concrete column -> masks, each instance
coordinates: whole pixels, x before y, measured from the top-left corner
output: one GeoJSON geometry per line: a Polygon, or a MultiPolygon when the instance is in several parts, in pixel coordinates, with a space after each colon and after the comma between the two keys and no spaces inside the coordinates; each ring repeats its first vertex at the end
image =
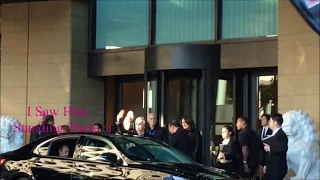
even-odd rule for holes
{"type": "MultiPolygon", "coordinates": [[[[77,122],[81,125],[90,125],[98,122],[103,124],[104,104],[104,82],[99,80],[93,79],[87,77],[88,45],[88,5],[86,2],[74,1],[45,1],[38,2],[11,4],[6,4],[1,6],[2,28],[2,51],[1,74],[1,115],[7,115],[14,116],[20,120],[24,125],[35,125],[37,122],[37,110],[42,110],[46,109],[58,112],[56,116],[56,125],[61,125],[66,124],[71,121],[77,122]],[[71,108],[74,110],[82,110],[87,112],[87,116],[64,114],[64,110],[71,108]],[[30,117],[27,111],[27,107],[30,107],[30,117]]],[[[26,133],[26,140],[29,140],[29,133],[26,133]]]]}
{"type": "Polygon", "coordinates": [[[27,89],[27,63],[28,41],[28,11],[27,4],[23,3],[13,5],[1,5],[1,20],[2,18],[1,27],[2,44],[1,57],[1,77],[0,84],[1,89],[0,93],[1,97],[0,112],[1,115],[10,115],[15,117],[19,119],[21,123],[26,123],[27,89]]]}
{"type": "Polygon", "coordinates": [[[289,110],[298,109],[304,110],[312,116],[318,128],[319,126],[319,93],[320,95],[319,86],[320,81],[319,60],[320,60],[319,53],[320,46],[319,41],[320,40],[319,35],[312,30],[289,1],[279,1],[279,27],[278,50],[278,62],[279,84],[278,88],[279,107],[279,111],[283,113],[289,110]]]}

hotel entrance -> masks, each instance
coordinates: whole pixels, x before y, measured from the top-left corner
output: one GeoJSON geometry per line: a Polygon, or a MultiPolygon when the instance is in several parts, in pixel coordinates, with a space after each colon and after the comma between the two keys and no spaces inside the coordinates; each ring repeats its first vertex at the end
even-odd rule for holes
{"type": "Polygon", "coordinates": [[[149,113],[153,113],[157,114],[159,125],[167,127],[169,122],[174,119],[180,120],[181,116],[185,115],[190,116],[194,119],[197,129],[201,132],[203,139],[203,150],[204,164],[211,165],[212,163],[208,157],[210,156],[210,141],[212,141],[212,122],[215,122],[216,104],[218,82],[220,70],[220,46],[209,44],[191,44],[175,45],[152,46],[140,51],[127,53],[108,53],[105,57],[101,57],[104,61],[100,60],[90,66],[89,71],[94,76],[102,75],[106,76],[106,122],[113,123],[118,113],[122,108],[126,111],[134,111],[136,117],[142,116],[146,118],[149,113]],[[96,65],[117,57],[123,68],[115,69],[108,66],[101,67],[96,65]],[[137,63],[132,63],[128,67],[128,59],[132,58],[137,63]],[[93,70],[97,68],[101,70],[98,72],[93,70]],[[144,62],[143,66],[138,63],[144,62]]]}
{"type": "Polygon", "coordinates": [[[146,115],[152,112],[157,114],[160,126],[167,126],[170,120],[176,119],[180,119],[184,115],[190,116],[195,120],[197,124],[199,108],[199,94],[201,79],[201,70],[170,70],[168,71],[155,71],[146,73],[145,88],[144,104],[148,104],[148,108],[145,111],[146,115]]]}
{"type": "Polygon", "coordinates": [[[116,90],[117,94],[116,101],[116,113],[123,109],[126,111],[130,110],[134,112],[136,117],[142,116],[147,117],[147,114],[152,113],[156,113],[160,125],[164,127],[168,125],[169,121],[175,119],[180,119],[184,114],[192,117],[198,126],[199,112],[199,104],[201,77],[202,77],[201,70],[171,70],[167,71],[155,71],[147,73],[143,75],[120,76],[116,77],[116,90]]]}

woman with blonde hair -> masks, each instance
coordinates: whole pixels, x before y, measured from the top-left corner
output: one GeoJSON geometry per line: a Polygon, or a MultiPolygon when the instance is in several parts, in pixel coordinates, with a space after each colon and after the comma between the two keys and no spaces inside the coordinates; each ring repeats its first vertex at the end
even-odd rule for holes
{"type": "Polygon", "coordinates": [[[145,121],[144,117],[138,117],[135,121],[135,132],[134,136],[141,137],[146,137],[148,136],[148,132],[147,134],[145,130],[145,125],[146,121],[145,121]]]}

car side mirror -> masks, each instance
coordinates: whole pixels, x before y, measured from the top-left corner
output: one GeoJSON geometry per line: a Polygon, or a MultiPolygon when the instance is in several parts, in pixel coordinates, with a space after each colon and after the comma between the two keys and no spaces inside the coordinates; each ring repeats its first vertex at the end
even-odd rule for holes
{"type": "Polygon", "coordinates": [[[104,153],[100,156],[100,160],[101,160],[105,162],[110,162],[114,164],[118,163],[117,162],[117,155],[113,153],[104,153]]]}

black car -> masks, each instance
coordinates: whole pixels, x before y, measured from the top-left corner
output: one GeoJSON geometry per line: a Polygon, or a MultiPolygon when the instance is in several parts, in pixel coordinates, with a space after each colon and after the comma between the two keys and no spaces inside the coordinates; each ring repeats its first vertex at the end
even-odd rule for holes
{"type": "Polygon", "coordinates": [[[158,141],[146,138],[131,137],[118,135],[110,135],[94,133],[72,133],[63,135],[53,135],[47,136],[24,146],[16,151],[8,152],[0,155],[1,171],[1,179],[10,180],[80,180],[92,179],[96,180],[107,179],[143,179],[148,180],[157,179],[169,180],[182,179],[192,179],[196,180],[205,179],[239,179],[226,174],[221,170],[210,167],[206,167],[198,164],[191,159],[174,148],[158,141]]]}

